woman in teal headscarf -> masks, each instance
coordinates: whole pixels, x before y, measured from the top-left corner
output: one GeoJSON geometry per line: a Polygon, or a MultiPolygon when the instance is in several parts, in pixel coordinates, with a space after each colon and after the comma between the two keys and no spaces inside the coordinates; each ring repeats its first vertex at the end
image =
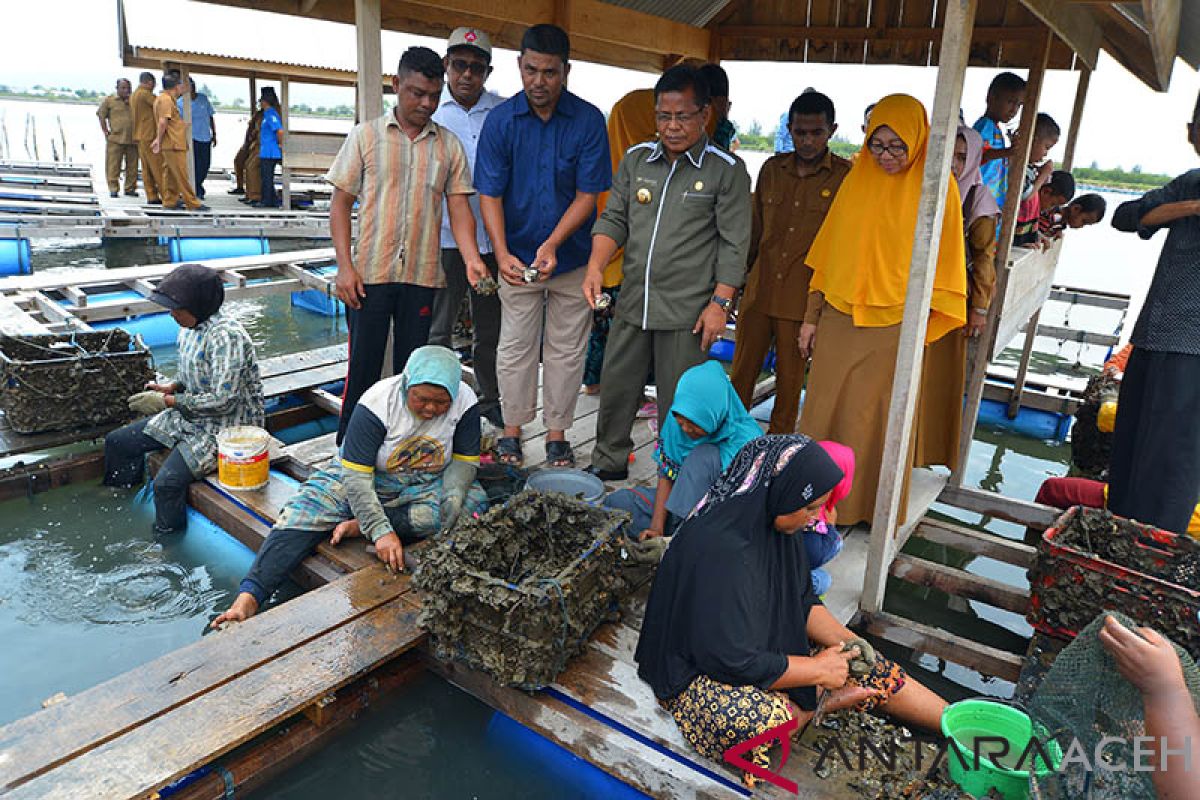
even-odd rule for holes
{"type": "Polygon", "coordinates": [[[381,380],[365,392],[353,411],[340,451],[340,460],[313,474],[283,508],[230,609],[213,622],[242,621],[257,612],[291,571],[326,538],[336,545],[344,536],[365,535],[374,545],[378,558],[400,572],[404,569],[402,539],[414,540],[451,528],[462,514],[482,512],[487,496],[475,479],[480,453],[480,413],[475,393],[461,378],[461,366],[456,355],[445,347],[425,346],[413,351],[401,375],[381,380]]]}
{"type": "Polygon", "coordinates": [[[720,363],[711,360],[685,371],[678,382],[673,403],[659,439],[655,454],[659,467],[659,479],[656,489],[636,487],[613,492],[605,501],[605,505],[627,511],[634,517],[631,530],[641,540],[670,534],[691,511],[744,445],[763,434],[759,424],[748,414],[720,363]]]}

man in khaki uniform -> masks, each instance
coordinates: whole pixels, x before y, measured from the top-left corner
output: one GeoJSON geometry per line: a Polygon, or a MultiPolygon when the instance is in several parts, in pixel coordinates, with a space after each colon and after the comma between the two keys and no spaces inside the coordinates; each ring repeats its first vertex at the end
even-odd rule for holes
{"type": "Polygon", "coordinates": [[[119,79],[116,83],[116,93],[103,99],[97,112],[101,128],[106,138],[106,175],[110,196],[117,197],[120,189],[120,177],[123,161],[125,173],[125,195],[136,196],[136,189],[138,173],[138,150],[133,135],[133,121],[130,101],[131,85],[128,79],[119,79]]]}
{"type": "Polygon", "coordinates": [[[160,194],[163,183],[163,166],[161,156],[151,150],[151,146],[157,135],[157,122],[154,110],[155,96],[154,92],[155,78],[150,72],[143,72],[139,77],[139,88],[133,92],[130,104],[132,115],[133,137],[136,142],[142,168],[142,180],[149,205],[161,204],[160,194]]]}
{"type": "Polygon", "coordinates": [[[162,156],[165,175],[165,185],[161,197],[164,208],[184,208],[195,211],[208,210],[208,206],[202,204],[195,194],[188,178],[187,157],[188,127],[181,115],[176,102],[187,89],[176,75],[169,74],[162,77],[163,92],[155,99],[154,111],[158,126],[156,137],[151,145],[152,152],[162,156]]]}
{"type": "Polygon", "coordinates": [[[261,201],[262,196],[261,192],[262,188],[259,151],[259,138],[263,112],[261,108],[255,110],[248,124],[246,143],[246,153],[244,165],[244,186],[245,192],[240,201],[248,204],[261,201]]]}

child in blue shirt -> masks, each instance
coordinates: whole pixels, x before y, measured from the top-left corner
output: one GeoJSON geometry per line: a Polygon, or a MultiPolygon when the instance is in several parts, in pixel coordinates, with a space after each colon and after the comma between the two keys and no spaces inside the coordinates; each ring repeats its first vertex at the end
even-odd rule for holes
{"type": "Polygon", "coordinates": [[[1011,146],[1001,126],[1010,122],[1017,114],[1023,103],[1026,86],[1025,80],[1011,72],[1002,72],[995,77],[989,87],[985,114],[974,123],[974,129],[981,134],[984,144],[984,150],[981,169],[982,180],[991,192],[998,205],[1003,208],[1007,192],[1008,178],[1008,162],[1011,146]]]}

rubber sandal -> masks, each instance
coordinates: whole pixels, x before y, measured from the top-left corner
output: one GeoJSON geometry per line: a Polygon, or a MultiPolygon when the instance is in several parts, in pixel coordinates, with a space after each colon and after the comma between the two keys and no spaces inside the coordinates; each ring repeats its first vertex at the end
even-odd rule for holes
{"type": "Polygon", "coordinates": [[[546,445],[546,459],[549,466],[561,468],[573,468],[575,465],[575,457],[570,443],[564,440],[557,440],[555,441],[548,441],[546,445]]]}
{"type": "Polygon", "coordinates": [[[523,454],[521,446],[521,441],[519,437],[501,437],[497,440],[496,451],[496,456],[500,463],[506,465],[519,467],[523,465],[523,454]]]}

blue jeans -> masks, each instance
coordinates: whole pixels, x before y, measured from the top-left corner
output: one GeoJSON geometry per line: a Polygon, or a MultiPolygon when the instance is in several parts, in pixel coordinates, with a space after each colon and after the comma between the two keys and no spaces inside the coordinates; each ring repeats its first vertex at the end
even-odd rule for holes
{"type": "MultiPolygon", "coordinates": [[[[145,454],[168,448],[143,432],[150,418],[143,418],[107,434],[105,438],[104,456],[105,468],[103,482],[106,486],[130,487],[142,483],[145,473],[145,454]]],[[[155,511],[154,532],[162,534],[182,532],[187,528],[186,506],[188,488],[197,479],[178,450],[173,449],[158,471],[153,484],[155,511]]]]}
{"type": "Polygon", "coordinates": [[[815,593],[819,596],[825,594],[831,587],[832,579],[826,571],[820,568],[839,554],[843,547],[843,540],[835,526],[829,526],[829,530],[826,534],[813,530],[805,530],[802,534],[812,576],[812,580],[815,593]]]}
{"type": "MultiPolygon", "coordinates": [[[[684,460],[666,504],[668,519],[665,535],[671,535],[678,526],[691,512],[723,471],[719,449],[713,444],[702,444],[693,449],[684,460]]],[[[656,497],[656,487],[638,487],[631,489],[622,489],[608,495],[603,502],[606,507],[627,511],[632,515],[632,521],[626,529],[627,534],[633,539],[650,525],[656,497]]]]}

